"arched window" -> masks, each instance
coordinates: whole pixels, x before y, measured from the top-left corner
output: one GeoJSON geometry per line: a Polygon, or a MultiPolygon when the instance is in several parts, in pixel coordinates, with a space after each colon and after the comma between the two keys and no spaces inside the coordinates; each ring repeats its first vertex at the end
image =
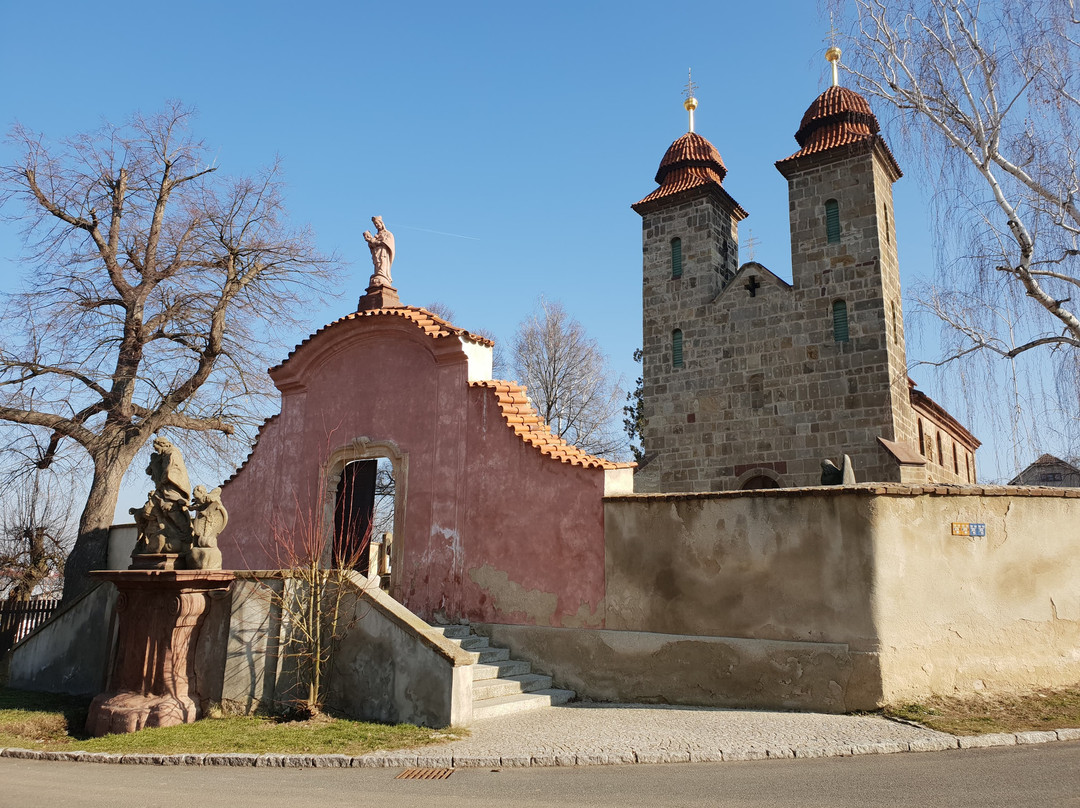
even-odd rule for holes
{"type": "Polygon", "coordinates": [[[926,456],[926,447],[924,435],[923,423],[921,419],[918,419],[918,445],[920,453],[926,456]]]}
{"type": "Polygon", "coordinates": [[[955,474],[959,475],[958,458],[957,447],[954,441],[952,446],[953,464],[953,469],[955,474]]]}
{"type": "Polygon", "coordinates": [[[943,452],[941,434],[939,430],[936,434],[937,452],[937,460],[940,465],[944,467],[945,465],[945,456],[943,452]]]}
{"type": "Polygon", "coordinates": [[[832,306],[833,332],[835,342],[845,342],[849,341],[848,316],[846,302],[843,300],[835,300],[832,306]]]}
{"type": "Polygon", "coordinates": [[[671,278],[681,278],[683,270],[682,259],[681,239],[677,237],[672,239],[670,243],[671,247],[671,278]]]}
{"type": "Polygon", "coordinates": [[[676,368],[680,368],[684,366],[683,348],[683,332],[679,329],[675,329],[672,333],[672,366],[676,368]]]}
{"type": "Polygon", "coordinates": [[[840,221],[839,214],[839,206],[837,200],[830,199],[825,202],[827,238],[827,243],[839,243],[841,239],[840,221]]]}

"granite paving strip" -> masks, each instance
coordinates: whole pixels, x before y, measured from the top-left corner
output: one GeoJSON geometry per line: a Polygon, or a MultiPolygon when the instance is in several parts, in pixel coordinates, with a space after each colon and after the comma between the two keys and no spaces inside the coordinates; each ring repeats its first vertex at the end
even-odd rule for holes
{"type": "Polygon", "coordinates": [[[324,767],[411,768],[568,766],[789,759],[928,751],[1080,740],[1080,728],[973,736],[955,736],[880,717],[682,707],[577,703],[476,721],[468,738],[414,749],[375,752],[363,756],[296,754],[120,754],[0,748],[0,757],[123,764],[242,766],[305,768],[324,767]]]}

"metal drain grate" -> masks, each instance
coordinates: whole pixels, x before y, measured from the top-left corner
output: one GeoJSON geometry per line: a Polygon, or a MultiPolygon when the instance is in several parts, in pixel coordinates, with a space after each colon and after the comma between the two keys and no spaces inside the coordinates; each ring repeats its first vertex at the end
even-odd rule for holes
{"type": "Polygon", "coordinates": [[[454,768],[409,768],[397,775],[394,779],[409,779],[440,780],[449,778],[454,772],[454,768]]]}

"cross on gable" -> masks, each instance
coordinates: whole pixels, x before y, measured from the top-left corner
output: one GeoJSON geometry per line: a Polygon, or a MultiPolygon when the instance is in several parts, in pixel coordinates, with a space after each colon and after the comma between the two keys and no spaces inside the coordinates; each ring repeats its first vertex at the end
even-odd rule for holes
{"type": "Polygon", "coordinates": [[[757,280],[756,276],[751,276],[750,278],[744,287],[748,290],[750,297],[756,297],[756,290],[762,285],[757,280]]]}

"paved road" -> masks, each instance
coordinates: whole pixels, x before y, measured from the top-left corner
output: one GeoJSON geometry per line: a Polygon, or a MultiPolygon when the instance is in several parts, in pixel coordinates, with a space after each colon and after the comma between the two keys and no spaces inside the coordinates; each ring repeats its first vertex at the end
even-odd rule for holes
{"type": "Polygon", "coordinates": [[[246,768],[127,766],[0,759],[0,807],[5,808],[48,806],[202,808],[221,805],[237,808],[362,806],[436,808],[463,806],[648,806],[800,806],[804,808],[878,805],[901,806],[1080,806],[1080,741],[1040,745],[838,758],[747,761],[719,763],[536,768],[460,769],[445,781],[395,781],[396,769],[264,769],[246,768]]]}

